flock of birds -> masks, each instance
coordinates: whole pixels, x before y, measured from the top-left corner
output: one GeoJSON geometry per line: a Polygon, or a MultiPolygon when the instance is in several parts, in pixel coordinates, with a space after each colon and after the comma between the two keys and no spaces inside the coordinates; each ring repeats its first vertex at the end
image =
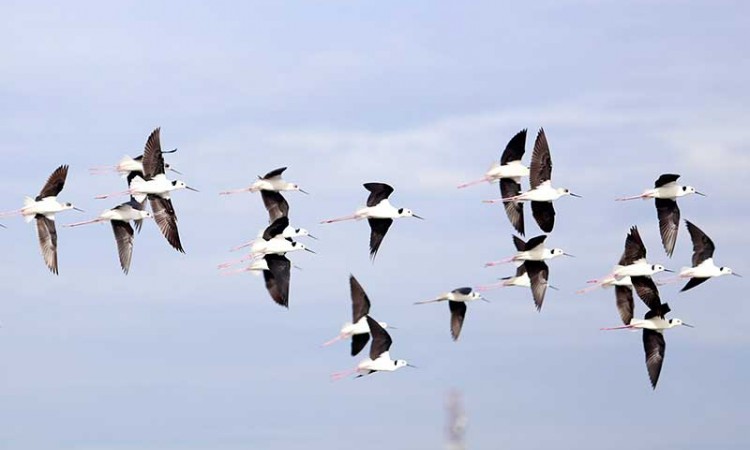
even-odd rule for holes
{"type": "MultiPolygon", "coordinates": [[[[686,279],[682,292],[694,288],[709,279],[727,275],[740,276],[729,268],[716,266],[713,259],[715,248],[713,241],[693,223],[685,220],[693,245],[692,266],[682,270],[672,279],[655,282],[651,276],[661,272],[672,272],[661,265],[648,262],[646,250],[637,227],[633,226],[626,237],[624,251],[618,263],[608,275],[588,282],[592,285],[577,292],[588,292],[600,288],[614,287],[617,310],[624,325],[602,330],[642,330],[646,364],[652,387],[656,388],[665,355],[664,331],[679,326],[692,326],[678,319],[665,317],[672,309],[661,299],[657,286],[686,279]],[[643,319],[636,319],[633,289],[648,309],[643,319]]],[[[184,182],[167,178],[167,171],[180,173],[164,161],[164,156],[177,150],[162,151],[158,127],[148,137],[143,154],[134,158],[125,156],[116,166],[104,166],[91,169],[94,174],[114,172],[121,174],[127,181],[127,190],[95,197],[100,200],[120,195],[130,197],[129,201],[104,211],[95,219],[64,225],[68,228],[109,221],[113,229],[121,268],[126,275],[130,270],[135,232],[140,232],[144,219],[153,219],[169,244],[176,250],[184,253],[178,229],[178,222],[171,198],[172,191],[184,189],[197,191],[184,182]]],[[[263,276],[269,296],[279,305],[288,307],[292,264],[286,254],[297,251],[315,252],[295,240],[300,237],[316,238],[305,229],[292,226],[289,217],[290,207],[282,192],[291,191],[307,193],[296,184],[285,181],[282,176],[286,168],[282,167],[260,176],[249,187],[221,192],[225,195],[247,192],[260,193],[269,218],[269,225],[252,240],[232,249],[250,248],[248,254],[240,259],[218,265],[220,269],[228,269],[236,264],[250,262],[242,268],[224,273],[248,272],[263,276]]],[[[512,137],[501,156],[480,179],[457,186],[463,188],[482,183],[499,183],[501,197],[485,203],[502,203],[511,225],[518,234],[525,237],[524,203],[530,202],[533,218],[544,233],[553,232],[556,216],[554,201],[566,196],[579,197],[568,189],[552,187],[552,159],[544,130],[540,128],[535,141],[530,166],[523,165],[527,132],[525,128],[512,137]],[[529,177],[530,190],[523,191],[521,181],[529,177]]],[[[495,288],[511,286],[529,288],[537,310],[541,311],[549,283],[549,267],[546,262],[560,256],[572,256],[561,249],[545,247],[548,233],[527,240],[513,234],[516,253],[504,259],[486,263],[487,267],[509,263],[517,265],[515,275],[503,278],[499,283],[475,287],[461,287],[418,304],[448,301],[450,316],[450,329],[453,340],[459,340],[469,302],[486,300],[480,292],[495,288]]],[[[352,321],[343,325],[337,337],[322,345],[326,346],[341,340],[351,339],[351,355],[356,356],[364,349],[372,336],[369,357],[350,370],[332,374],[333,379],[384,371],[389,372],[411,365],[406,360],[391,359],[389,352],[392,343],[387,324],[371,318],[369,298],[355,276],[350,276],[352,321]]],[[[36,198],[26,197],[22,209],[0,213],[0,217],[20,215],[28,222],[36,220],[39,243],[44,261],[51,272],[58,274],[56,214],[69,209],[81,211],[71,203],[56,200],[64,187],[69,166],[63,165],[54,170],[36,198]]],[[[373,182],[362,185],[369,193],[365,206],[350,215],[320,222],[326,224],[351,220],[367,219],[370,228],[369,257],[374,260],[394,219],[406,217],[423,219],[409,209],[395,207],[388,201],[394,189],[386,183],[373,182]]],[[[704,195],[693,187],[678,185],[679,174],[663,174],[656,180],[654,188],[637,195],[616,200],[655,199],[661,239],[666,254],[671,257],[674,251],[681,220],[677,199],[692,194],[704,195]]]]}

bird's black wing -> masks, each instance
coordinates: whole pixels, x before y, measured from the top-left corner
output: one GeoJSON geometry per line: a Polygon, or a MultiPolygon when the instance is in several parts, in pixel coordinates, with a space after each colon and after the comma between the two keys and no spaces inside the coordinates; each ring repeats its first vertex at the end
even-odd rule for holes
{"type": "Polygon", "coordinates": [[[355,356],[360,353],[362,349],[366,346],[370,338],[369,333],[364,333],[362,334],[356,334],[352,335],[351,348],[351,356],[355,356]]]}
{"type": "Polygon", "coordinates": [[[662,333],[644,328],[643,333],[643,339],[646,364],[652,388],[655,389],[659,378],[662,367],[665,354],[665,341],[662,333]]]}
{"type": "Polygon", "coordinates": [[[667,199],[657,199],[655,201],[656,205],[660,231],[663,245],[667,255],[671,257],[673,253],[679,228],[680,216],[680,210],[676,201],[667,199]]]}
{"type": "Polygon", "coordinates": [[[500,161],[501,165],[505,165],[513,161],[520,161],[525,153],[525,146],[527,131],[527,129],[523,129],[513,136],[506,146],[502,154],[500,161]]]}
{"type": "Polygon", "coordinates": [[[527,251],[531,251],[544,243],[547,237],[546,235],[541,235],[532,238],[527,241],[525,245],[525,250],[527,251]]]}
{"type": "Polygon", "coordinates": [[[134,231],[128,222],[112,220],[111,223],[118,249],[118,255],[121,267],[124,273],[128,273],[131,262],[134,240],[134,231]]]}
{"type": "Polygon", "coordinates": [[[267,241],[272,239],[277,236],[282,234],[285,229],[289,226],[289,221],[288,217],[284,216],[277,219],[266,228],[263,233],[262,238],[267,241]]]}
{"type": "Polygon", "coordinates": [[[372,336],[372,342],[369,356],[371,360],[375,360],[390,349],[392,342],[390,335],[382,328],[378,322],[368,315],[367,318],[368,325],[372,336]]]}
{"type": "Polygon", "coordinates": [[[526,242],[522,239],[514,235],[512,236],[514,245],[516,248],[518,252],[520,252],[525,251],[526,247],[526,242]]]}
{"type": "Polygon", "coordinates": [[[624,325],[629,325],[634,316],[634,307],[633,292],[631,287],[616,285],[615,287],[616,305],[622,321],[624,325]]]}
{"type": "Polygon", "coordinates": [[[182,246],[177,225],[177,218],[171,200],[154,195],[149,195],[148,197],[152,210],[155,221],[161,232],[171,246],[178,251],[183,253],[185,252],[182,246]]]}
{"type": "Polygon", "coordinates": [[[149,136],[146,143],[143,155],[143,163],[145,179],[149,180],[159,174],[164,174],[165,170],[164,161],[161,149],[160,138],[160,128],[156,128],[149,136]]]}
{"type": "Polygon", "coordinates": [[[684,292],[693,288],[703,283],[709,279],[710,278],[691,278],[681,290],[680,292],[684,292]]]}
{"type": "Polygon", "coordinates": [[[642,240],[637,227],[636,226],[632,226],[626,238],[624,251],[618,264],[622,266],[627,266],[632,264],[636,261],[646,258],[646,248],[642,240]]]}
{"type": "Polygon", "coordinates": [[[369,208],[375,206],[381,202],[382,200],[387,199],[394,190],[390,185],[383,183],[373,182],[363,184],[363,186],[370,192],[366,204],[369,208]]]}
{"type": "Polygon", "coordinates": [[[449,301],[449,307],[451,314],[451,334],[454,341],[458,340],[462,327],[465,318],[467,306],[464,302],[449,301]]]}
{"type": "Polygon", "coordinates": [[[662,174],[655,182],[655,188],[659,188],[664,186],[670,183],[673,183],[677,181],[680,177],[680,175],[676,174],[662,174]]]}
{"type": "MultiPolygon", "coordinates": [[[[512,225],[521,235],[525,235],[525,230],[523,210],[523,202],[518,202],[510,201],[508,202],[504,202],[504,208],[507,216],[512,225]]],[[[508,198],[516,196],[521,193],[521,185],[513,179],[507,178],[500,179],[499,185],[502,198],[508,198]]]]}
{"type": "Polygon", "coordinates": [[[289,209],[289,204],[279,192],[273,191],[261,190],[261,194],[264,205],[269,215],[269,224],[282,217],[288,217],[289,209]]]}
{"type": "Polygon", "coordinates": [[[453,290],[452,293],[456,294],[467,295],[471,294],[473,290],[471,287],[461,287],[453,290]]]}
{"type": "Polygon", "coordinates": [[[371,230],[369,248],[370,246],[370,255],[371,259],[374,259],[385,236],[393,221],[392,219],[376,219],[370,218],[368,220],[371,230]]]}
{"type": "Polygon", "coordinates": [[[551,232],[553,230],[555,219],[555,210],[552,202],[541,202],[531,201],[531,207],[533,215],[541,230],[547,233],[551,232]]]}
{"type": "Polygon", "coordinates": [[[268,180],[274,178],[281,177],[282,173],[288,168],[286,167],[282,167],[273,170],[264,175],[261,179],[268,180]]]}
{"type": "Polygon", "coordinates": [[[350,275],[350,287],[353,315],[353,319],[352,323],[355,324],[364,317],[369,314],[370,306],[370,300],[359,282],[353,275],[350,275]]]}
{"type": "Polygon", "coordinates": [[[552,162],[550,152],[545,133],[542,127],[539,131],[535,143],[530,166],[530,184],[532,189],[536,188],[544,182],[551,180],[552,162]]]}
{"type": "Polygon", "coordinates": [[[694,268],[706,260],[713,257],[715,246],[713,242],[705,233],[692,223],[686,220],[685,222],[691,237],[693,248],[692,264],[694,268]]]}
{"type": "Polygon", "coordinates": [[[68,172],[69,166],[67,165],[62,165],[53,171],[53,173],[48,178],[45,184],[38,195],[35,200],[39,201],[47,197],[56,197],[62,190],[64,186],[68,172]]]}
{"type": "Polygon", "coordinates": [[[542,261],[525,261],[524,264],[530,280],[532,294],[537,311],[540,311],[542,307],[548,285],[549,269],[546,263],[542,261]]]}
{"type": "Polygon", "coordinates": [[[278,304],[288,308],[290,279],[291,271],[291,263],[284,255],[268,254],[264,257],[270,270],[264,270],[263,273],[266,287],[272,299],[278,304]]]}
{"type": "Polygon", "coordinates": [[[647,276],[632,276],[631,280],[637,294],[650,310],[658,309],[661,304],[661,301],[658,290],[652,278],[647,276]]]}
{"type": "Polygon", "coordinates": [[[35,215],[37,227],[38,237],[42,255],[46,265],[53,274],[58,274],[57,240],[57,236],[55,222],[40,214],[35,215]]]}

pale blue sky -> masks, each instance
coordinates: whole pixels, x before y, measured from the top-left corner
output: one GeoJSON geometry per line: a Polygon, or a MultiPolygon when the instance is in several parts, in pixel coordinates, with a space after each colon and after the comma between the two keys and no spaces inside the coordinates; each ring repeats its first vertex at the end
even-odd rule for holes
{"type": "MultiPolygon", "coordinates": [[[[161,125],[163,146],[180,150],[169,159],[200,192],[174,194],[186,256],[172,251],[151,223],[137,237],[130,276],[121,275],[109,226],[59,230],[60,277],[49,275],[39,255],[34,227],[16,218],[0,234],[4,293],[0,305],[0,450],[168,450],[441,448],[446,391],[462,389],[470,421],[468,440],[471,449],[657,449],[743,449],[750,446],[747,424],[750,308],[743,293],[748,279],[725,277],[678,296],[676,284],[661,289],[674,314],[698,327],[668,332],[665,367],[656,393],[649,388],[640,334],[599,332],[599,327],[619,323],[612,291],[574,295],[587,279],[605,274],[619,258],[628,226],[639,225],[652,258],[676,270],[690,263],[690,243],[684,227],[671,261],[661,251],[652,202],[614,203],[615,196],[640,193],[662,172],[675,172],[709,196],[682,199],[682,213],[715,239],[718,262],[748,276],[749,214],[738,187],[750,169],[748,120],[747,3],[739,1],[578,1],[523,2],[246,2],[67,2],[3,2],[0,6],[0,138],[2,210],[16,209],[60,163],[72,166],[62,198],[88,211],[60,213],[58,224],[81,220],[115,204],[92,196],[122,188],[117,176],[89,176],[87,168],[139,153],[151,129],[161,125]],[[480,203],[499,194],[493,185],[458,191],[454,185],[481,175],[516,131],[546,128],[555,166],[554,181],[586,197],[559,200],[557,225],[548,242],[579,257],[551,262],[551,281],[560,291],[549,291],[542,314],[535,313],[529,292],[518,289],[488,293],[491,302],[470,305],[460,342],[450,342],[447,305],[413,306],[413,302],[459,286],[486,284],[513,268],[485,269],[483,263],[512,253],[511,228],[499,207],[480,203]],[[322,239],[308,243],[319,255],[296,254],[289,312],[272,303],[259,278],[219,276],[214,266],[231,255],[225,250],[255,235],[267,219],[258,195],[219,198],[218,191],[248,184],[257,174],[288,165],[287,179],[300,183],[311,195],[288,194],[293,221],[322,239]],[[350,316],[347,276],[354,272],[372,299],[374,317],[395,324],[393,354],[421,367],[332,385],[327,374],[355,365],[346,344],[319,349],[350,316]],[[397,188],[391,200],[428,218],[394,223],[373,266],[367,256],[367,224],[316,225],[322,219],[347,214],[365,202],[367,181],[385,181],[397,188]]],[[[539,231],[529,220],[529,237],[539,231]]]]}

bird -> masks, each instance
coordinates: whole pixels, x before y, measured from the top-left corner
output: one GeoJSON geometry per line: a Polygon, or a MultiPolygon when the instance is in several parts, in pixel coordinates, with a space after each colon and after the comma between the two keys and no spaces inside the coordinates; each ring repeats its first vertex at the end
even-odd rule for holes
{"type": "Polygon", "coordinates": [[[281,306],[289,308],[289,294],[291,271],[291,262],[287,259],[285,255],[275,254],[266,254],[263,258],[266,263],[267,269],[263,270],[263,274],[266,288],[269,294],[274,301],[281,306]]]}
{"type": "Polygon", "coordinates": [[[219,269],[224,269],[234,264],[256,259],[269,254],[274,254],[283,255],[289,252],[303,250],[312,253],[316,253],[301,243],[293,241],[292,239],[284,237],[283,233],[289,228],[289,221],[287,217],[281,217],[275,221],[265,229],[259,239],[257,239],[248,244],[251,248],[250,254],[238,260],[219,264],[219,269]]]}
{"type": "Polygon", "coordinates": [[[662,174],[655,182],[655,187],[645,191],[639,195],[628,197],[617,198],[616,201],[626,201],[638,199],[647,199],[651,198],[655,199],[661,237],[663,246],[668,256],[672,256],[675,246],[678,233],[680,218],[680,210],[675,199],[692,194],[706,196],[691,186],[686,186],[678,185],[677,181],[681,176],[677,174],[662,174]]]}
{"type": "Polygon", "coordinates": [[[127,191],[111,194],[100,195],[94,198],[101,199],[116,195],[127,194],[132,196],[136,201],[141,202],[148,198],[154,218],[160,230],[170,245],[176,250],[183,253],[185,252],[182,246],[177,225],[177,217],[170,196],[171,191],[182,189],[186,189],[197,192],[197,190],[178,180],[168,180],[165,174],[164,160],[162,154],[160,140],[160,128],[156,128],[149,136],[146,143],[143,158],[144,178],[136,175],[130,183],[130,187],[127,191]]]}
{"type": "Polygon", "coordinates": [[[449,307],[451,314],[451,335],[453,340],[457,341],[461,332],[467,309],[466,303],[477,300],[489,301],[471,287],[461,287],[440,295],[434,299],[423,301],[415,302],[415,305],[444,301],[448,301],[449,307]]]}
{"type": "Polygon", "coordinates": [[[526,201],[531,201],[532,213],[541,230],[548,233],[553,230],[555,219],[555,211],[552,202],[564,196],[582,197],[573,193],[568,188],[553,188],[551,184],[552,164],[549,147],[543,127],[538,133],[535,143],[530,168],[530,190],[520,194],[495,200],[486,200],[485,203],[493,203],[502,202],[511,204],[526,201]]]}
{"type": "Polygon", "coordinates": [[[404,208],[397,208],[391,205],[388,199],[390,195],[394,190],[390,185],[384,183],[374,182],[370,182],[363,185],[370,193],[367,200],[366,207],[358,209],[353,215],[321,221],[325,224],[349,220],[359,220],[367,218],[371,229],[370,242],[370,258],[374,259],[386,234],[394,219],[404,217],[413,217],[424,221],[424,218],[415,214],[411,210],[404,208]]]}
{"type": "Polygon", "coordinates": [[[245,192],[272,191],[298,191],[305,194],[309,193],[300,188],[298,184],[290,183],[282,179],[282,174],[288,167],[280,167],[282,168],[275,169],[262,176],[258,176],[258,179],[253,184],[246,188],[224,191],[220,192],[220,195],[228,195],[245,192]]]}
{"type": "Polygon", "coordinates": [[[543,245],[548,235],[542,235],[529,239],[527,243],[522,239],[516,236],[512,236],[514,244],[517,250],[516,254],[510,257],[500,260],[486,263],[484,267],[488,267],[513,262],[519,264],[524,261],[542,261],[552,259],[559,256],[564,256],[573,257],[573,255],[567,253],[563,250],[559,248],[548,249],[543,245]]]}
{"type": "MultiPolygon", "coordinates": [[[[112,172],[116,172],[125,178],[130,178],[135,175],[139,175],[143,178],[143,153],[133,158],[127,155],[123,157],[117,165],[113,166],[102,166],[90,168],[89,170],[91,174],[102,174],[112,172]]],[[[182,174],[169,164],[165,162],[165,169],[180,175],[182,174]]],[[[162,154],[169,154],[174,153],[178,150],[176,148],[168,151],[162,151],[162,154]]]]}
{"type": "Polygon", "coordinates": [[[69,202],[61,203],[57,201],[57,197],[64,187],[69,169],[69,165],[61,165],[54,170],[39,193],[35,198],[25,197],[23,208],[13,211],[0,214],[2,216],[22,215],[27,223],[36,219],[38,238],[43,258],[49,270],[54,274],[58,275],[57,233],[55,223],[55,217],[56,213],[67,210],[83,211],[69,202]]]}
{"type": "Polygon", "coordinates": [[[153,218],[153,215],[145,209],[145,205],[132,198],[129,202],[123,203],[113,208],[105,210],[95,219],[64,225],[64,227],[73,227],[109,221],[112,227],[118,249],[118,255],[121,267],[124,273],[128,274],[131,262],[134,240],[134,231],[130,224],[130,220],[134,222],[135,226],[139,229],[144,219],[153,218]]]}
{"type": "Polygon", "coordinates": [[[719,267],[715,265],[713,258],[715,246],[712,240],[700,229],[691,222],[686,220],[685,223],[692,240],[693,246],[692,267],[682,269],[675,281],[680,279],[689,278],[688,282],[681,290],[681,293],[691,289],[701,284],[709,279],[726,275],[741,276],[728,267],[719,267]]]}
{"type": "Polygon", "coordinates": [[[416,367],[403,360],[392,360],[389,353],[392,342],[391,337],[381,325],[374,319],[367,314],[366,319],[372,337],[372,341],[370,349],[369,358],[360,362],[354,369],[347,371],[335,373],[330,376],[335,381],[356,373],[358,374],[357,378],[376,372],[392,372],[404,367],[416,367]]]}
{"type": "Polygon", "coordinates": [[[672,273],[673,271],[665,268],[662,264],[652,264],[646,260],[647,251],[639,232],[637,226],[632,226],[629,231],[626,237],[624,251],[618,263],[611,273],[602,278],[590,281],[589,283],[597,285],[601,285],[611,278],[619,280],[625,277],[640,276],[651,276],[657,273],[664,272],[672,273]]]}
{"type": "Polygon", "coordinates": [[[500,282],[498,283],[488,285],[478,286],[477,290],[481,292],[501,287],[529,287],[532,285],[525,266],[522,264],[517,267],[515,276],[511,276],[499,278],[500,282]]]}
{"type": "Polygon", "coordinates": [[[261,194],[264,205],[269,215],[269,223],[270,223],[281,217],[288,217],[289,213],[289,205],[285,198],[277,191],[267,190],[261,190],[261,194]]]}
{"type": "MultiPolygon", "coordinates": [[[[370,337],[370,330],[368,325],[366,316],[369,315],[371,304],[370,300],[358,280],[352,275],[350,275],[350,293],[352,305],[352,311],[353,315],[352,322],[348,322],[343,325],[338,336],[324,343],[323,346],[327,346],[344,339],[351,337],[351,356],[357,356],[366,345],[370,337]]],[[[379,322],[379,325],[384,329],[388,328],[387,322],[379,322]]]]}
{"type": "MultiPolygon", "coordinates": [[[[524,154],[527,130],[523,129],[511,138],[501,156],[500,161],[494,163],[481,179],[459,185],[459,189],[485,182],[490,183],[498,180],[502,198],[513,197],[520,194],[521,190],[520,178],[529,176],[529,168],[523,165],[521,161],[524,154]]],[[[524,226],[523,203],[519,202],[505,202],[504,207],[507,215],[512,225],[523,237],[525,233],[524,226]]]]}
{"type": "Polygon", "coordinates": [[[652,388],[656,389],[663,363],[665,352],[665,341],[662,331],[680,326],[694,327],[676,318],[668,319],[664,316],[672,310],[666,302],[662,304],[655,286],[644,289],[643,295],[649,299],[651,306],[643,319],[631,319],[628,325],[609,328],[602,328],[602,330],[636,329],[642,329],[646,364],[652,388]]]}

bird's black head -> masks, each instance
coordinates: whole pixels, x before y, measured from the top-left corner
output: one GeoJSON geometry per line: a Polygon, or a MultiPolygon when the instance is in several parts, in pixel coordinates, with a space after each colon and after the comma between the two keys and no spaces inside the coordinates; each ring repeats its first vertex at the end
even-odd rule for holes
{"type": "Polygon", "coordinates": [[[652,267],[651,267],[653,271],[656,271],[657,269],[656,265],[652,265],[652,267]]]}
{"type": "Polygon", "coordinates": [[[687,189],[687,186],[683,186],[682,189],[683,191],[687,191],[688,187],[687,189]]]}
{"type": "Polygon", "coordinates": [[[177,184],[177,180],[175,180],[171,182],[173,186],[176,186],[177,184]]]}
{"type": "Polygon", "coordinates": [[[394,365],[394,366],[398,365],[398,361],[396,360],[393,361],[394,365]]]}
{"type": "Polygon", "coordinates": [[[294,231],[298,234],[301,232],[301,228],[298,228],[294,231]]]}
{"type": "Polygon", "coordinates": [[[399,214],[403,214],[404,208],[399,208],[398,211],[399,214]]]}

